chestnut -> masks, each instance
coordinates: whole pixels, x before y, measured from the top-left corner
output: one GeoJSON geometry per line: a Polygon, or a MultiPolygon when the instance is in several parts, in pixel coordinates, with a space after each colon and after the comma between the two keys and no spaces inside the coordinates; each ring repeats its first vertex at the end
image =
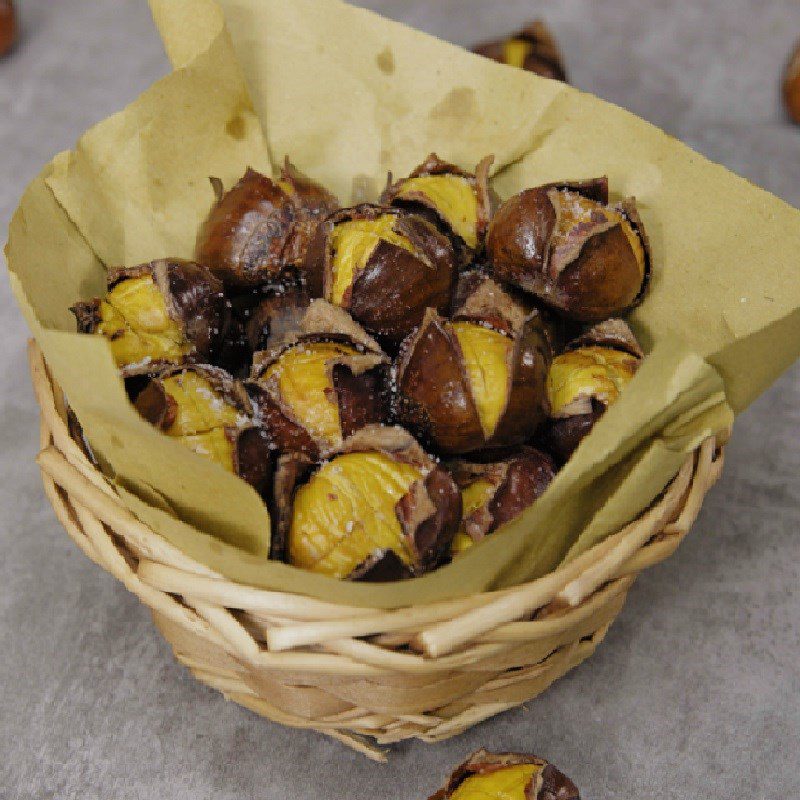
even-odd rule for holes
{"type": "Polygon", "coordinates": [[[143,417],[168,436],[176,438],[196,453],[214,461],[243,479],[261,493],[267,490],[272,471],[269,439],[265,430],[254,422],[254,409],[243,386],[222,369],[212,366],[199,364],[166,368],[153,378],[137,396],[134,405],[143,417]]]}
{"type": "Polygon", "coordinates": [[[597,322],[628,310],[642,299],[649,279],[650,269],[649,245],[632,197],[614,205],[609,204],[607,178],[601,178],[579,183],[550,184],[526,190],[508,199],[499,207],[489,227],[486,242],[486,252],[495,276],[525,290],[569,319],[584,322],[597,322]]]}
{"type": "Polygon", "coordinates": [[[462,265],[469,264],[482,247],[492,208],[488,177],[493,157],[488,155],[476,167],[474,173],[467,172],[453,164],[441,160],[434,152],[407,176],[393,183],[391,174],[380,200],[385,205],[394,205],[425,214],[453,239],[456,252],[462,265]]]}
{"type": "Polygon", "coordinates": [[[555,464],[550,456],[532,447],[523,447],[513,455],[500,461],[485,463],[473,463],[458,461],[450,465],[450,472],[462,494],[462,521],[460,529],[453,541],[451,550],[454,555],[465,551],[504,524],[515,518],[541,496],[556,474],[555,464]]]}
{"type": "Polygon", "coordinates": [[[473,52],[504,64],[529,71],[544,77],[566,82],[567,76],[560,50],[553,35],[543,20],[538,19],[533,21],[514,34],[503,39],[486,42],[475,46],[473,52]]]}
{"type": "Polygon", "coordinates": [[[250,168],[235,186],[225,193],[216,179],[212,181],[217,199],[199,233],[195,257],[229,286],[253,287],[275,279],[288,269],[299,267],[317,224],[338,207],[338,201],[332,194],[297,171],[287,160],[277,182],[250,168]]]}
{"type": "Polygon", "coordinates": [[[374,341],[342,311],[318,299],[301,319],[295,333],[270,350],[256,353],[250,380],[247,386],[276,447],[280,451],[300,451],[315,459],[342,445],[342,441],[364,425],[384,421],[388,412],[387,387],[389,360],[374,341]],[[328,324],[318,318],[327,316],[328,324]]]}
{"type": "Polygon", "coordinates": [[[492,754],[482,749],[473,754],[453,772],[445,786],[429,798],[429,800],[485,800],[490,797],[499,800],[580,800],[580,794],[574,783],[558,769],[544,759],[529,754],[515,753],[492,754]]]}
{"type": "Polygon", "coordinates": [[[632,379],[643,357],[643,353],[631,330],[623,320],[613,319],[600,324],[569,344],[566,351],[553,360],[547,380],[547,389],[550,406],[550,419],[542,431],[542,443],[559,461],[566,461],[609,406],[615,402],[624,388],[632,379]]]}
{"type": "Polygon", "coordinates": [[[311,301],[305,289],[299,286],[279,285],[271,287],[261,295],[261,300],[249,313],[245,328],[246,339],[253,353],[264,350],[285,339],[297,330],[301,319],[311,301]]]}
{"type": "Polygon", "coordinates": [[[400,422],[442,454],[453,455],[521,444],[532,436],[547,414],[545,382],[551,358],[551,347],[542,317],[536,309],[526,308],[489,277],[484,277],[477,288],[448,321],[430,308],[420,327],[403,342],[395,367],[395,412],[400,422]]]}
{"type": "Polygon", "coordinates": [[[345,309],[371,333],[393,344],[398,342],[421,321],[427,307],[431,307],[443,312],[448,308],[456,276],[454,253],[450,240],[423,218],[400,209],[363,204],[336,212],[318,227],[308,252],[303,270],[311,296],[320,295],[335,305],[345,309]]]}
{"type": "Polygon", "coordinates": [[[107,337],[115,360],[125,377],[150,373],[164,366],[208,359],[227,329],[230,311],[221,282],[200,264],[180,259],[164,259],[134,267],[116,269],[109,272],[107,280],[108,292],[105,298],[78,302],[70,309],[76,315],[78,332],[98,334],[107,337]]]}
{"type": "MultiPolygon", "coordinates": [[[[372,425],[361,429],[343,442],[340,448],[310,474],[293,465],[292,471],[300,483],[291,488],[290,481],[282,480],[282,491],[292,494],[291,514],[279,521],[289,564],[341,579],[368,581],[387,581],[421,575],[441,564],[446,557],[461,516],[461,500],[458,490],[449,474],[426,454],[408,432],[398,427],[372,425]]],[[[274,548],[277,553],[282,550],[279,539],[274,548]]]]}

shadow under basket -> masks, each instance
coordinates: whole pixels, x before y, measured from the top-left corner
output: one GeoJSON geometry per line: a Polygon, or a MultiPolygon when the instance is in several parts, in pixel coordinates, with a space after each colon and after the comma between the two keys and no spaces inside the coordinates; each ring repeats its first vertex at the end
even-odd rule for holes
{"type": "Polygon", "coordinates": [[[282,725],[313,729],[333,737],[376,760],[386,760],[380,745],[412,738],[433,742],[454,736],[485,719],[530,700],[593,653],[624,604],[627,592],[640,572],[671,555],[696,518],[706,493],[722,472],[722,446],[710,438],[691,454],[658,500],[637,519],[567,565],[530,583],[461,599],[393,611],[361,609],[233,583],[188,557],[135,518],[70,435],[63,395],[50,376],[37,344],[29,343],[32,380],[42,414],[40,466],[47,495],[60,522],[84,553],[117,578],[151,610],[157,627],[171,645],[178,660],[200,680],[241,705],[282,725]]]}

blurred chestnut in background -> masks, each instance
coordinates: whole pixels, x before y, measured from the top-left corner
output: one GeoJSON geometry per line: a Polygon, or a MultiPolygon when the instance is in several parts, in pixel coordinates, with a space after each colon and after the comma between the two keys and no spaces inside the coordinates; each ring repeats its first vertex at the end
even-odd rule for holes
{"type": "Polygon", "coordinates": [[[789,115],[794,122],[800,124],[800,42],[798,42],[791,56],[786,68],[783,81],[783,96],[785,106],[789,115]]]}
{"type": "Polygon", "coordinates": [[[527,25],[518,32],[506,38],[476,45],[473,49],[474,52],[504,64],[527,70],[544,77],[567,82],[567,75],[560,50],[553,35],[544,21],[537,19],[527,25]]]}
{"type": "Polygon", "coordinates": [[[16,42],[18,35],[18,28],[15,10],[12,0],[0,0],[0,56],[7,54],[13,47],[16,42]]]}

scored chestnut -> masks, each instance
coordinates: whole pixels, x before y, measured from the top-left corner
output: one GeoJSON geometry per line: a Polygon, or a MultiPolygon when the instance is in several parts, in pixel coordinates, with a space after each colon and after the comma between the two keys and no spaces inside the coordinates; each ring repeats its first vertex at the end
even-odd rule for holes
{"type": "Polygon", "coordinates": [[[222,369],[212,366],[198,365],[167,368],[154,377],[137,396],[134,405],[143,417],[168,436],[175,438],[195,452],[219,464],[240,477],[260,492],[267,490],[272,471],[269,439],[265,430],[254,422],[254,409],[243,386],[222,369]]]}
{"type": "Polygon", "coordinates": [[[601,178],[579,183],[558,183],[525,190],[507,200],[499,207],[489,227],[485,250],[494,272],[498,277],[531,293],[544,303],[570,319],[583,322],[597,322],[628,310],[643,298],[650,275],[649,245],[632,197],[614,205],[609,204],[607,178],[601,178]]]}
{"type": "Polygon", "coordinates": [[[164,366],[208,359],[227,328],[230,310],[220,281],[199,264],[181,259],[165,259],[129,268],[122,268],[110,271],[107,278],[108,292],[105,298],[78,302],[70,309],[76,317],[78,332],[102,335],[108,339],[114,359],[125,377],[147,374],[164,366]]]}
{"type": "Polygon", "coordinates": [[[435,153],[431,153],[426,160],[411,172],[409,176],[392,183],[391,174],[381,198],[380,203],[406,208],[425,214],[453,239],[456,252],[462,265],[470,263],[481,248],[493,207],[487,178],[494,157],[488,155],[477,165],[474,173],[467,172],[453,164],[441,160],[435,153]]]}
{"type": "Polygon", "coordinates": [[[300,321],[296,332],[270,350],[256,353],[248,389],[277,449],[281,451],[300,451],[315,459],[341,446],[343,440],[365,425],[384,421],[388,412],[387,388],[389,360],[374,341],[341,310],[317,299],[300,321]]]}
{"type": "Polygon", "coordinates": [[[286,269],[298,269],[318,223],[338,207],[338,201],[332,194],[297,171],[287,160],[277,182],[250,168],[234,187],[224,193],[220,181],[212,181],[217,199],[199,233],[195,257],[229,286],[253,287],[275,279],[286,269]]]}
{"type": "Polygon", "coordinates": [[[458,532],[452,543],[451,552],[455,555],[465,551],[507,522],[515,518],[539,498],[555,476],[555,466],[551,457],[532,447],[523,447],[511,457],[492,463],[473,463],[458,461],[450,465],[450,472],[461,492],[462,498],[462,521],[458,532]]]}
{"type": "Polygon", "coordinates": [[[346,310],[371,333],[396,344],[422,320],[426,308],[431,307],[443,312],[448,308],[456,276],[454,253],[449,239],[423,218],[400,209],[364,204],[336,212],[318,227],[307,255],[303,270],[311,296],[320,296],[346,310]]]}
{"type": "Polygon", "coordinates": [[[643,353],[631,330],[623,320],[613,319],[600,324],[569,344],[566,351],[553,360],[547,380],[547,388],[550,405],[550,419],[542,430],[542,443],[558,460],[566,461],[609,406],[615,402],[624,388],[633,378],[643,357],[643,353]]]}
{"type": "Polygon", "coordinates": [[[385,581],[418,576],[438,566],[446,557],[461,516],[461,500],[458,490],[449,474],[429,457],[403,428],[372,425],[362,429],[347,439],[329,459],[309,474],[291,464],[292,475],[299,483],[292,487],[291,480],[281,479],[281,491],[293,495],[291,511],[278,518],[279,534],[273,545],[275,553],[285,549],[290,564],[337,578],[364,581],[385,581]]]}
{"type": "Polygon", "coordinates": [[[544,21],[537,19],[527,25],[515,34],[503,39],[486,42],[475,46],[473,52],[501,63],[529,71],[544,77],[567,82],[567,76],[560,50],[553,35],[544,21]]]}
{"type": "Polygon", "coordinates": [[[580,793],[574,783],[558,769],[544,759],[529,754],[515,753],[492,754],[482,749],[473,754],[453,772],[445,786],[429,798],[429,800],[507,800],[580,800],[580,793]]]}
{"type": "Polygon", "coordinates": [[[483,276],[477,287],[448,321],[430,309],[419,328],[403,343],[395,367],[395,411],[400,422],[421,439],[443,454],[454,455],[519,444],[529,439],[546,416],[546,379],[551,357],[551,350],[543,319],[537,310],[523,306],[490,278],[483,276]]]}

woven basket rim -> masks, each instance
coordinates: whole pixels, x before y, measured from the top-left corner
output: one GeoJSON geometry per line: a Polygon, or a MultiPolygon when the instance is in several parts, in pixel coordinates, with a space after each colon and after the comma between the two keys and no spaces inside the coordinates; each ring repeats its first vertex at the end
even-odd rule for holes
{"type": "Polygon", "coordinates": [[[68,428],[65,401],[35,341],[29,341],[29,359],[33,384],[42,415],[41,450],[37,458],[47,495],[61,523],[85,554],[110,572],[152,610],[159,629],[171,642],[178,658],[199,678],[239,703],[283,724],[319,730],[376,759],[383,754],[363,738],[365,734],[385,743],[413,736],[435,742],[519,703],[512,689],[519,667],[504,666],[513,653],[545,643],[566,641],[529,667],[542,673],[543,688],[592,652],[622,606],[626,594],[638,573],[668,557],[677,547],[698,514],[705,494],[721,473],[724,441],[707,440],[690,456],[661,495],[641,516],[570,562],[534,581],[458,599],[386,611],[346,605],[235,583],[187,556],[133,516],[73,439],[68,428]],[[344,701],[328,697],[330,680],[388,683],[398,680],[438,683],[450,675],[468,682],[478,674],[491,677],[473,693],[488,700],[469,705],[468,691],[460,702],[436,705],[437,693],[432,691],[432,711],[390,714],[368,713],[354,700],[350,712],[333,713],[344,701]],[[277,706],[274,697],[299,677],[307,684],[319,683],[322,694],[311,699],[309,714],[277,706]],[[223,652],[235,667],[222,669],[206,652],[223,652]],[[191,656],[188,652],[198,640],[205,644],[191,656]]]}

